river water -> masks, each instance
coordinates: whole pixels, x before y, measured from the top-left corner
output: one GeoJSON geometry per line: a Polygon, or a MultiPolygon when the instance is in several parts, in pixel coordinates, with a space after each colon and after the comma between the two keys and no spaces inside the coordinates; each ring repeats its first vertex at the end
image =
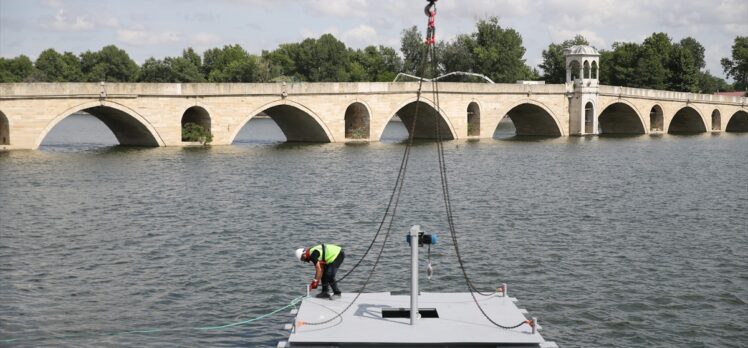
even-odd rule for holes
{"type": "MultiPolygon", "coordinates": [[[[203,148],[128,148],[104,146],[116,142],[100,122],[75,115],[58,126],[37,151],[0,152],[0,341],[0,346],[111,347],[119,346],[200,347],[273,346],[288,335],[281,327],[293,319],[288,310],[249,324],[216,331],[175,329],[226,324],[264,315],[302,295],[313,269],[294,260],[293,249],[322,241],[343,244],[347,255],[342,271],[347,271],[369,245],[387,203],[404,147],[402,126],[392,125],[384,142],[365,144],[286,144],[270,119],[250,121],[234,145],[203,148]],[[133,329],[167,329],[161,332],[115,335],[133,329]]],[[[634,136],[630,137],[513,138],[500,129],[496,139],[446,142],[445,150],[460,247],[470,275],[476,285],[488,291],[505,281],[521,306],[541,321],[544,337],[562,346],[689,347],[744,346],[748,336],[748,134],[634,136]]],[[[408,249],[403,237],[412,223],[442,237],[432,250],[435,278],[421,283],[423,291],[465,291],[443,215],[434,143],[418,141],[413,149],[408,176],[393,234],[367,291],[408,291],[408,249]]],[[[341,288],[355,292],[373,264],[370,257],[341,288]]]]}

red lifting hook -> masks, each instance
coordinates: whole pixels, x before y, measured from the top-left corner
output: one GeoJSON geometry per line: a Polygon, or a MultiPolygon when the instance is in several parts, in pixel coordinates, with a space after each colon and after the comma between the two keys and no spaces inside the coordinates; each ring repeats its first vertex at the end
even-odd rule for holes
{"type": "Polygon", "coordinates": [[[428,22],[428,26],[425,43],[427,45],[435,45],[435,26],[436,8],[435,3],[439,0],[427,0],[428,3],[424,10],[425,15],[429,17],[428,22]]]}

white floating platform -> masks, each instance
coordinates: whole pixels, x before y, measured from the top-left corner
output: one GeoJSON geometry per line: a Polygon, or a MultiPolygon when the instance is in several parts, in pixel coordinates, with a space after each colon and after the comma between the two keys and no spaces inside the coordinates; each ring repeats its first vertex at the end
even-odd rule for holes
{"type": "MultiPolygon", "coordinates": [[[[294,327],[288,341],[279,343],[279,347],[411,347],[415,346],[430,347],[557,347],[553,342],[547,342],[527,324],[511,330],[497,328],[481,314],[469,293],[421,293],[418,300],[420,310],[435,309],[439,318],[421,318],[412,326],[409,318],[383,318],[382,311],[388,308],[404,308],[409,310],[410,295],[392,295],[388,292],[362,294],[348,311],[329,323],[321,325],[305,324],[323,321],[333,317],[351,303],[356,294],[344,293],[341,299],[333,300],[308,297],[303,299],[297,314],[294,327]]],[[[501,296],[483,296],[476,294],[479,303],[490,318],[501,325],[512,326],[527,319],[514,303],[515,299],[501,296]]]]}

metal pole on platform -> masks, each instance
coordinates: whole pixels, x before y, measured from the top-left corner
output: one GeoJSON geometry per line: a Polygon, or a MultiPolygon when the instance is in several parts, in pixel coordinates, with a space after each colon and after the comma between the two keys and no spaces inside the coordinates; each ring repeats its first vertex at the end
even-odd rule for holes
{"type": "Polygon", "coordinates": [[[411,296],[410,325],[415,325],[417,319],[419,314],[418,309],[418,291],[419,287],[418,282],[418,255],[419,241],[420,225],[413,225],[410,230],[411,261],[411,296]]]}

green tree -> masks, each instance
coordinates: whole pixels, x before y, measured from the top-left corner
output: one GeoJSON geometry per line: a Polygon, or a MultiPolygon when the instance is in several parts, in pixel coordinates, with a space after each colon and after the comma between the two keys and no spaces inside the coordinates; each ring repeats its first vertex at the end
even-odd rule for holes
{"type": "Polygon", "coordinates": [[[200,56],[195,52],[193,48],[190,47],[182,51],[182,58],[186,59],[187,60],[193,65],[199,69],[202,67],[202,60],[200,56]]]}
{"type": "Polygon", "coordinates": [[[664,33],[654,33],[641,44],[631,43],[614,43],[612,51],[601,51],[601,68],[600,79],[602,84],[616,85],[633,87],[694,92],[709,90],[719,88],[719,81],[713,79],[711,75],[706,75],[701,70],[705,65],[704,47],[695,39],[688,37],[674,44],[668,35],[664,33]]]}
{"type": "Polygon", "coordinates": [[[26,55],[21,55],[12,59],[0,58],[0,82],[25,82],[31,80],[35,70],[33,63],[26,55]]]}
{"type": "Polygon", "coordinates": [[[446,72],[461,71],[480,73],[487,76],[496,82],[514,82],[518,80],[534,79],[538,76],[537,71],[532,69],[526,64],[524,59],[525,49],[522,44],[522,39],[518,32],[512,29],[504,29],[499,25],[498,18],[494,17],[479,21],[476,25],[476,32],[466,35],[459,35],[454,42],[445,44],[439,43],[436,50],[438,57],[431,57],[436,63],[432,61],[423,68],[426,57],[427,51],[421,35],[416,27],[404,30],[401,39],[401,50],[403,57],[403,72],[419,76],[432,77],[446,72]],[[425,72],[419,71],[425,68],[425,72]]]}
{"type": "Polygon", "coordinates": [[[411,28],[403,30],[401,36],[401,47],[400,49],[403,56],[403,65],[402,72],[417,76],[424,73],[421,70],[426,53],[424,40],[421,34],[418,30],[416,26],[411,27],[411,28]]]}
{"type": "Polygon", "coordinates": [[[551,43],[546,50],[542,51],[543,62],[538,66],[544,71],[543,78],[546,83],[565,83],[566,79],[566,63],[564,54],[564,50],[575,45],[589,45],[589,43],[582,35],[577,35],[572,39],[564,41],[560,44],[551,43]]]}
{"type": "Polygon", "coordinates": [[[613,51],[602,51],[600,61],[600,80],[602,84],[621,86],[637,87],[632,85],[636,81],[637,63],[640,53],[640,45],[633,43],[625,43],[617,42],[612,45],[613,51]]]}
{"type": "Polygon", "coordinates": [[[699,72],[699,80],[698,84],[700,93],[704,93],[711,94],[716,92],[733,91],[733,86],[727,83],[724,79],[716,77],[711,75],[709,71],[704,72],[699,72]]]}
{"type": "Polygon", "coordinates": [[[171,82],[172,76],[171,70],[169,65],[163,60],[158,60],[152,57],[144,62],[140,69],[140,73],[138,79],[139,82],[171,82]]]}
{"type": "Polygon", "coordinates": [[[213,135],[202,126],[195,123],[189,122],[182,127],[182,141],[195,142],[199,142],[205,145],[213,141],[213,135]]]}
{"type": "Polygon", "coordinates": [[[683,39],[678,43],[672,45],[670,52],[669,63],[669,74],[668,89],[679,91],[696,92],[703,90],[700,85],[704,80],[701,70],[705,65],[704,47],[697,41],[690,37],[683,39]]]}
{"type": "Polygon", "coordinates": [[[677,44],[672,47],[669,66],[670,74],[670,78],[668,82],[668,89],[678,91],[695,92],[699,92],[699,86],[700,70],[698,66],[697,57],[694,57],[694,53],[686,47],[677,44]]]}
{"type": "Polygon", "coordinates": [[[81,69],[85,80],[91,82],[103,81],[112,82],[129,82],[137,80],[139,67],[129,56],[124,50],[120,49],[113,45],[103,47],[99,52],[85,51],[81,56],[81,69]]]}
{"type": "Polygon", "coordinates": [[[664,33],[653,33],[650,37],[646,38],[641,46],[640,54],[637,61],[634,83],[634,87],[658,89],[662,90],[667,89],[671,73],[669,69],[672,48],[672,43],[670,37],[664,33]]]}
{"type": "Polygon", "coordinates": [[[64,68],[63,55],[51,48],[41,52],[34,64],[37,69],[44,73],[46,81],[53,82],[64,82],[63,72],[64,68]]]}
{"type": "Polygon", "coordinates": [[[350,53],[351,61],[347,69],[348,75],[349,80],[353,82],[371,81],[369,74],[357,57],[360,55],[360,51],[353,51],[350,53]]]}
{"type": "Polygon", "coordinates": [[[209,76],[209,80],[215,82],[263,82],[268,80],[267,66],[259,57],[252,55],[248,55],[248,56],[232,61],[222,70],[220,74],[212,74],[209,76]]]}
{"type": "Polygon", "coordinates": [[[721,59],[721,64],[727,77],[734,79],[734,86],[735,90],[743,90],[748,91],[748,36],[739,36],[735,38],[732,48],[732,59],[724,58],[721,59]]]}
{"type": "Polygon", "coordinates": [[[296,60],[299,55],[300,47],[299,43],[292,43],[288,44],[281,44],[276,50],[270,51],[263,51],[262,56],[269,66],[271,79],[280,80],[301,80],[302,78],[296,67],[296,60]]]}
{"type": "Polygon", "coordinates": [[[686,37],[679,42],[679,46],[689,51],[694,60],[695,65],[697,69],[701,69],[705,68],[706,64],[705,59],[705,48],[695,39],[691,37],[686,37]]]}
{"type": "Polygon", "coordinates": [[[44,80],[50,82],[77,82],[81,81],[83,76],[81,70],[81,66],[79,58],[72,53],[68,52],[61,54],[50,48],[41,53],[35,62],[35,66],[42,74],[44,80]]]}
{"type": "Polygon", "coordinates": [[[394,49],[383,46],[369,46],[364,49],[350,52],[351,63],[349,69],[349,73],[352,81],[379,81],[381,82],[392,81],[402,67],[402,61],[394,49]]]}
{"type": "Polygon", "coordinates": [[[441,53],[441,62],[445,73],[458,71],[467,72],[474,72],[475,66],[475,59],[473,52],[476,46],[475,40],[470,35],[464,34],[460,34],[454,41],[444,45],[443,49],[439,50],[441,53]]]}
{"type": "Polygon", "coordinates": [[[194,65],[192,60],[182,57],[167,57],[162,60],[157,60],[153,58],[146,60],[140,70],[138,81],[143,82],[169,82],[184,83],[205,82],[205,78],[202,74],[199,67],[194,65]]]}
{"type": "Polygon", "coordinates": [[[394,48],[382,46],[380,45],[378,49],[379,53],[381,56],[381,69],[379,70],[375,80],[384,82],[388,81],[392,81],[399,72],[402,71],[403,65],[403,61],[394,48]]]}
{"type": "Polygon", "coordinates": [[[228,45],[221,48],[210,49],[204,52],[203,63],[203,71],[206,75],[209,82],[263,82],[268,80],[268,66],[259,57],[248,54],[240,45],[228,45]]]}
{"type": "Polygon", "coordinates": [[[223,74],[223,70],[231,63],[236,61],[240,61],[248,57],[250,55],[238,44],[236,45],[227,45],[222,48],[214,48],[207,50],[203,53],[203,68],[205,76],[207,76],[209,80],[214,81],[216,80],[210,78],[211,74],[217,76],[223,74]]]}
{"type": "Polygon", "coordinates": [[[520,34],[516,31],[512,29],[504,29],[499,25],[498,18],[493,17],[486,20],[482,20],[477,23],[477,32],[473,34],[477,46],[473,49],[476,65],[476,71],[486,75],[496,82],[507,82],[512,83],[518,80],[532,79],[534,76],[533,71],[526,65],[523,57],[525,53],[525,49],[522,44],[522,39],[520,34]]]}
{"type": "Polygon", "coordinates": [[[298,54],[295,58],[296,70],[306,81],[316,82],[349,81],[350,77],[348,70],[350,63],[349,53],[344,43],[338,40],[332,34],[324,34],[318,39],[308,38],[300,43],[298,54]]]}
{"type": "Polygon", "coordinates": [[[194,57],[186,57],[167,58],[165,60],[171,71],[171,82],[204,82],[205,78],[200,71],[200,64],[196,65],[195,62],[194,57]]]}

